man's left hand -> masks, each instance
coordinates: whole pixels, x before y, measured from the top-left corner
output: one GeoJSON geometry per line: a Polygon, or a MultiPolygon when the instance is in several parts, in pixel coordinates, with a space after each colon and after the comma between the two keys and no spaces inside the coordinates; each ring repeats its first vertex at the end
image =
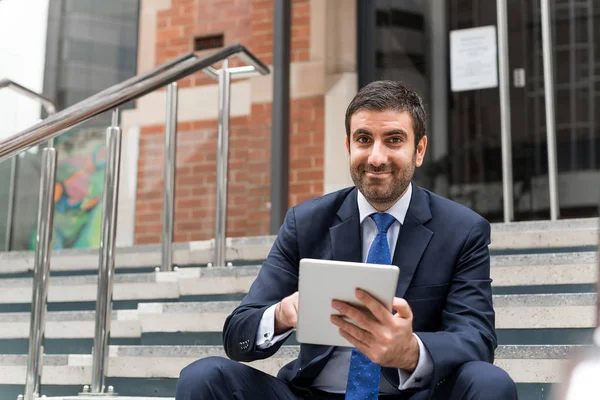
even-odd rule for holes
{"type": "Polygon", "coordinates": [[[356,325],[345,320],[341,316],[331,315],[331,322],[338,326],[341,335],[372,361],[382,366],[402,369],[408,372],[413,372],[419,361],[419,347],[418,342],[412,331],[412,322],[413,316],[409,305],[404,299],[395,297],[393,301],[393,308],[397,314],[393,314],[371,295],[360,289],[356,289],[356,296],[359,301],[364,304],[371,314],[344,302],[333,300],[332,307],[344,316],[356,323],[356,325]]]}

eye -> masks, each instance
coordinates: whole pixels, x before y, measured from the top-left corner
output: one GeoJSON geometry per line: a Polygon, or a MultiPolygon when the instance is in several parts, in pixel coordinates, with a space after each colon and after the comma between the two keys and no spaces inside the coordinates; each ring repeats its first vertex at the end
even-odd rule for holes
{"type": "Polygon", "coordinates": [[[369,142],[369,138],[366,136],[359,136],[356,140],[358,143],[365,144],[369,142]]]}
{"type": "Polygon", "coordinates": [[[398,136],[394,136],[396,137],[392,137],[389,139],[391,143],[395,144],[399,144],[403,142],[403,141],[402,137],[398,136]]]}

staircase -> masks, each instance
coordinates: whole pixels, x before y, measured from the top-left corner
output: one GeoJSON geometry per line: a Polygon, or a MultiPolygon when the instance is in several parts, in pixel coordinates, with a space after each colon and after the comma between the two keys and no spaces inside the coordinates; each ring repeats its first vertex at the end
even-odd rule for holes
{"type": "MultiPolygon", "coordinates": [[[[179,372],[186,365],[199,358],[216,355],[223,356],[221,332],[225,318],[240,301],[254,279],[275,237],[262,237],[227,239],[227,259],[233,267],[206,267],[213,257],[212,241],[177,244],[174,250],[174,261],[180,267],[174,272],[153,272],[160,261],[160,246],[146,246],[118,249],[107,385],[112,385],[120,396],[173,397],[179,372]]],[[[553,383],[559,382],[564,361],[574,352],[591,343],[595,319],[598,229],[598,218],[553,222],[494,224],[492,228],[492,272],[497,331],[500,345],[496,353],[496,364],[507,370],[517,383],[521,400],[547,399],[553,383]]],[[[46,331],[42,395],[64,397],[77,395],[91,380],[91,371],[98,258],[98,250],[53,252],[46,331]]],[[[15,400],[23,391],[25,380],[32,279],[33,253],[0,253],[0,400],[15,400]]],[[[293,334],[282,349],[272,358],[251,363],[255,367],[272,374],[297,355],[298,345],[293,334]]]]}

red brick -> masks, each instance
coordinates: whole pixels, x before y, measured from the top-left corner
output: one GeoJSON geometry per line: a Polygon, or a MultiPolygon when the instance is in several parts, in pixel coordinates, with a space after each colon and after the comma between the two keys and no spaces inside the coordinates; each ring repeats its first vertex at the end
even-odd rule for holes
{"type": "Polygon", "coordinates": [[[192,25],[194,21],[192,15],[188,14],[183,14],[185,15],[171,17],[169,20],[170,24],[170,26],[185,26],[192,25]]]}
{"type": "Polygon", "coordinates": [[[261,34],[263,33],[267,33],[272,36],[273,32],[273,23],[274,22],[271,21],[267,22],[253,23],[252,26],[253,35],[261,34]]]}
{"type": "MultiPolygon", "coordinates": [[[[172,9],[159,12],[157,20],[156,61],[162,63],[190,50],[192,37],[224,32],[226,45],[239,41],[249,48],[266,64],[272,63],[274,0],[172,0],[172,9]]],[[[269,212],[266,205],[270,198],[270,177],[271,103],[252,104],[250,116],[231,118],[227,235],[248,235],[267,234],[269,227],[269,212]]],[[[180,123],[178,127],[175,240],[183,241],[209,239],[214,233],[217,124],[215,120],[180,123]]],[[[321,194],[323,185],[324,100],[321,95],[312,98],[293,100],[291,104],[290,172],[290,204],[321,194]]],[[[138,168],[136,231],[136,243],[159,243],[161,232],[154,233],[160,226],[160,215],[162,207],[164,148],[164,123],[141,128],[138,168]]],[[[292,61],[307,61],[310,56],[310,0],[293,0],[292,5],[292,61]]],[[[179,81],[181,88],[216,83],[200,72],[179,81]]],[[[242,65],[236,59],[230,65],[242,65]]]]}
{"type": "Polygon", "coordinates": [[[157,38],[160,40],[167,40],[181,37],[182,35],[182,28],[178,26],[174,27],[173,26],[166,29],[158,30],[157,33],[157,38]]]}

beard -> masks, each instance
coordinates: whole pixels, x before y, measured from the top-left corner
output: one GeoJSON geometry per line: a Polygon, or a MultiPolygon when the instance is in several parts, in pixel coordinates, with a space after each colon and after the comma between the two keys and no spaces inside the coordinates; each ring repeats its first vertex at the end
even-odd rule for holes
{"type": "Polygon", "coordinates": [[[392,163],[387,164],[376,167],[365,163],[350,166],[350,172],[352,180],[357,188],[371,204],[392,204],[399,199],[408,187],[413,177],[416,166],[416,151],[411,162],[411,163],[402,168],[396,164],[392,163]],[[365,174],[368,172],[391,172],[391,182],[389,183],[377,178],[370,178],[365,174]]]}

